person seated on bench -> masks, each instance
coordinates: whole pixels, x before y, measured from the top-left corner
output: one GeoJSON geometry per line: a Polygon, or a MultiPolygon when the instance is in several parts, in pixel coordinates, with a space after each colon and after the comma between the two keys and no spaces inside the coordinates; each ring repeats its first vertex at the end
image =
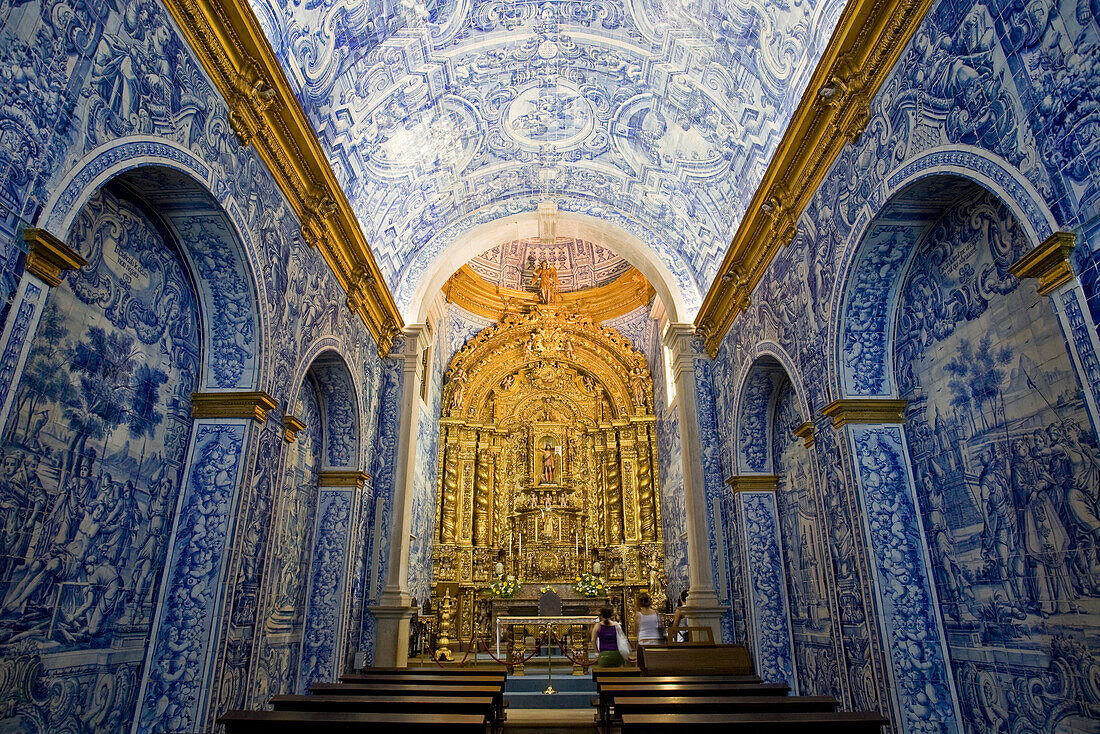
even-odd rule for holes
{"type": "Polygon", "coordinates": [[[638,598],[638,609],[636,613],[636,628],[638,632],[638,645],[654,645],[662,643],[659,627],[659,615],[651,606],[651,599],[648,593],[641,593],[638,598]]]}
{"type": "Polygon", "coordinates": [[[630,647],[620,625],[611,619],[614,613],[612,608],[604,606],[600,610],[600,621],[594,624],[591,631],[591,647],[599,652],[597,664],[600,667],[622,667],[630,657],[630,647]]]}

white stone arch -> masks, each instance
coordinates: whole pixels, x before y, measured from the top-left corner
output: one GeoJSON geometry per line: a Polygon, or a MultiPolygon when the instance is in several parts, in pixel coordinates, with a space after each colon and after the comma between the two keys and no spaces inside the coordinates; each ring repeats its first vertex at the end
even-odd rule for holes
{"type": "MultiPolygon", "coordinates": [[[[667,262],[637,236],[616,224],[584,214],[558,212],[555,234],[591,241],[608,248],[626,259],[646,277],[658,293],[672,322],[690,321],[698,307],[700,297],[696,286],[692,285],[696,292],[684,293],[683,278],[677,278],[667,262]]],[[[406,323],[423,323],[427,316],[432,299],[450,276],[473,257],[498,244],[518,238],[537,237],[539,232],[539,216],[537,211],[529,211],[505,217],[474,227],[454,239],[441,250],[417,277],[410,271],[403,278],[415,278],[411,297],[404,304],[398,299],[406,323]]]]}

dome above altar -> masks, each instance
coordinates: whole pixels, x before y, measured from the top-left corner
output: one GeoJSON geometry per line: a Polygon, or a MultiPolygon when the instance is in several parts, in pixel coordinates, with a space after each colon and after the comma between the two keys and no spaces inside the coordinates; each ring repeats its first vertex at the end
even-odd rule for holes
{"type": "Polygon", "coordinates": [[[515,290],[537,292],[531,280],[540,262],[545,261],[556,269],[560,292],[571,292],[610,284],[631,269],[631,263],[610,249],[589,241],[567,237],[556,237],[550,243],[537,238],[516,239],[493,247],[468,261],[468,267],[490,285],[515,290]]]}

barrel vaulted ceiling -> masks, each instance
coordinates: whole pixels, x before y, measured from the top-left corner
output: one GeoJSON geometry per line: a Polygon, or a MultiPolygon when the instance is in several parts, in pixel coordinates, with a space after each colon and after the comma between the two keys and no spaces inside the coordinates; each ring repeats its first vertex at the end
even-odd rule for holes
{"type": "Polygon", "coordinates": [[[474,226],[535,209],[539,201],[554,200],[561,211],[590,215],[631,232],[668,266],[687,305],[698,306],[792,114],[844,5],[841,0],[440,0],[253,0],[253,7],[316,132],[401,309],[405,309],[435,257],[474,226]]]}

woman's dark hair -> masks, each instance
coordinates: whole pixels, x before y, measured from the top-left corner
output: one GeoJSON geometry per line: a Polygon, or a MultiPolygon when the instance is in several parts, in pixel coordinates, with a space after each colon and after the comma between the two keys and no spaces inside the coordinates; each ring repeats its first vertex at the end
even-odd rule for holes
{"type": "Polygon", "coordinates": [[[679,599],[681,605],[685,604],[687,600],[689,592],[689,589],[684,589],[681,593],[679,599]]]}
{"type": "Polygon", "coordinates": [[[639,606],[646,608],[651,607],[651,599],[648,593],[641,593],[638,598],[638,602],[639,606]]]}
{"type": "Polygon", "coordinates": [[[612,608],[607,606],[603,606],[599,611],[600,617],[605,620],[610,620],[614,612],[612,608]]]}

